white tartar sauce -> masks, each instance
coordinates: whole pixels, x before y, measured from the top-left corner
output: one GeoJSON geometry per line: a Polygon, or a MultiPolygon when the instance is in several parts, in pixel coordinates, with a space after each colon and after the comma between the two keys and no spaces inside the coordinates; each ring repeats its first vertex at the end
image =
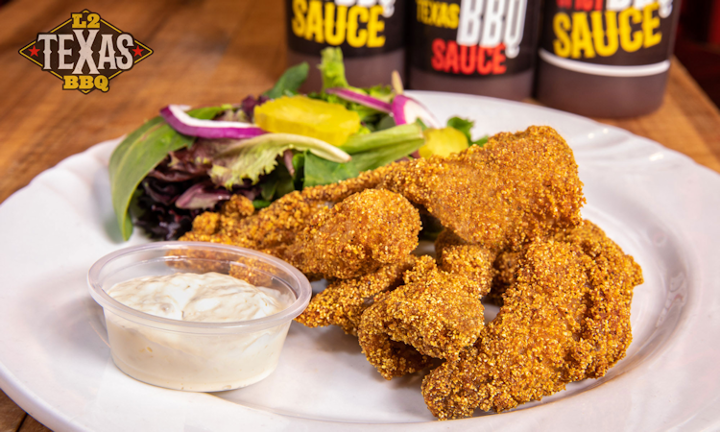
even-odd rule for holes
{"type": "Polygon", "coordinates": [[[254,286],[245,281],[226,275],[212,272],[203,274],[181,273],[163,276],[152,276],[133,279],[116,284],[107,291],[109,295],[125,305],[142,312],[161,317],[179,320],[202,322],[232,322],[261,318],[280,312],[286,307],[276,290],[254,286]]]}
{"type": "MultiPolygon", "coordinates": [[[[132,377],[147,383],[173,389],[196,391],[221,391],[243,387],[254,383],[269,375],[276,366],[291,321],[269,328],[210,334],[177,331],[128,319],[105,309],[105,317],[113,360],[120,369],[132,377]]],[[[136,278],[114,285],[107,291],[110,296],[133,309],[157,316],[178,320],[208,322],[234,322],[264,317],[280,312],[292,303],[293,299],[272,289],[255,286],[230,276],[216,273],[197,274],[191,273],[180,273],[172,275],[136,278]]]]}

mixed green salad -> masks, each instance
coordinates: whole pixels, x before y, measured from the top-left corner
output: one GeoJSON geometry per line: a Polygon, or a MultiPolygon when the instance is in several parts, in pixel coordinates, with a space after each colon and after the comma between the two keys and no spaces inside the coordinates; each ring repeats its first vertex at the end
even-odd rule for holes
{"type": "Polygon", "coordinates": [[[170,105],[162,109],[159,116],[148,121],[122,141],[111,156],[109,167],[113,204],[123,237],[128,240],[135,225],[143,228],[151,238],[175,239],[191,229],[194,217],[207,210],[215,210],[234,194],[241,194],[251,200],[256,208],[263,208],[287,193],[307,187],[332,183],[357,176],[360,172],[376,168],[400,159],[447,155],[473,145],[483,145],[487,138],[473,140],[470,131],[474,122],[453,116],[444,127],[418,102],[403,94],[402,84],[394,76],[393,86],[353,87],[346,81],[341,49],[329,48],[322,51],[321,72],[324,86],[320,92],[303,95],[298,90],[307,77],[309,66],[304,63],[289,68],[271,89],[256,97],[248,96],[240,103],[194,109],[178,105],[170,105]]]}

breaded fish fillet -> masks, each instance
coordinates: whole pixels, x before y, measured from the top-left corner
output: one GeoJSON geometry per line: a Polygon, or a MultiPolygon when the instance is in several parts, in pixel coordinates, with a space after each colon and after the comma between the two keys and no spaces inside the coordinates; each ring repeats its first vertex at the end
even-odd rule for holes
{"type": "Polygon", "coordinates": [[[563,389],[567,383],[586,378],[598,378],[624,356],[631,339],[630,310],[633,288],[643,282],[640,267],[597,227],[586,221],[580,227],[558,235],[556,239],[533,241],[520,261],[516,282],[504,293],[504,304],[496,318],[486,326],[475,345],[462,351],[457,361],[447,361],[424,379],[422,391],[429,409],[439,419],[448,419],[469,416],[475,409],[503,411],[532,400],[538,400],[563,389]]]}
{"type": "Polygon", "coordinates": [[[493,136],[483,148],[475,146],[446,158],[436,157],[396,163],[363,173],[359,177],[330,185],[310,188],[284,196],[269,207],[248,217],[222,218],[221,224],[209,214],[181,239],[218,242],[256,249],[282,257],[288,245],[295,243],[297,235],[307,227],[311,219],[325,207],[338,203],[356,193],[373,188],[385,189],[399,193],[411,202],[425,209],[466,242],[481,246],[492,253],[507,249],[516,250],[532,238],[544,236],[575,225],[580,221],[579,210],[584,200],[575,162],[571,150],[560,136],[550,127],[532,127],[515,134],[503,133],[493,136]]]}
{"type": "Polygon", "coordinates": [[[373,304],[376,296],[384,292],[390,291],[403,283],[403,273],[412,267],[415,261],[415,255],[408,255],[404,261],[398,264],[388,265],[368,274],[354,278],[332,280],[324,290],[313,297],[305,311],[299,316],[295,320],[309,327],[319,327],[333,324],[339,326],[348,334],[357,336],[357,330],[363,311],[373,304]]]}
{"type": "Polygon", "coordinates": [[[245,217],[246,211],[241,211],[238,205],[232,205],[232,200],[227,206],[227,213],[224,208],[218,217],[210,211],[200,215],[193,224],[193,230],[185,234],[180,240],[185,241],[204,241],[227,244],[259,250],[280,257],[288,245],[293,243],[298,233],[304,229],[313,215],[326,208],[327,204],[323,201],[307,199],[299,192],[295,191],[284,196],[276,201],[272,205],[253,214],[245,217]]]}
{"type": "Polygon", "coordinates": [[[551,127],[530,127],[525,131],[513,134],[501,133],[491,137],[484,147],[473,146],[457,154],[444,158],[419,159],[388,169],[378,186],[401,194],[414,204],[422,206],[447,228],[469,243],[480,245],[491,251],[499,251],[508,247],[515,249],[535,237],[577,225],[581,219],[579,210],[584,202],[581,183],[572,151],[562,137],[551,127]]]}
{"type": "Polygon", "coordinates": [[[418,245],[418,237],[421,227],[419,212],[413,205],[400,195],[386,190],[368,189],[350,196],[329,209],[317,212],[297,236],[293,244],[284,251],[283,257],[306,274],[319,275],[324,278],[354,278],[377,270],[383,266],[402,263],[418,245]]]}
{"type": "Polygon", "coordinates": [[[480,245],[473,245],[468,243],[446,228],[440,234],[435,242],[435,249],[437,257],[438,267],[445,272],[464,276],[477,283],[480,296],[485,296],[490,291],[495,272],[492,265],[495,257],[495,253],[480,245]]]}
{"type": "Polygon", "coordinates": [[[479,289],[476,283],[462,276],[438,271],[434,260],[428,256],[419,257],[414,268],[405,274],[406,284],[377,298],[375,303],[364,311],[358,330],[359,342],[368,360],[386,379],[414,372],[431,364],[429,357],[454,359],[461,350],[474,342],[483,327],[483,307],[480,301],[479,289]]]}

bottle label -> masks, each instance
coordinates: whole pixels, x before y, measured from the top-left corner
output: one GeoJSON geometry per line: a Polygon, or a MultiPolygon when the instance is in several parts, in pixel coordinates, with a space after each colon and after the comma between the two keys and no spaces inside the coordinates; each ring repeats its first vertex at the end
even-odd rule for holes
{"type": "Polygon", "coordinates": [[[411,0],[411,14],[412,36],[411,65],[426,72],[463,77],[510,75],[529,70],[533,65],[537,40],[537,10],[539,1],[533,0],[411,0]]]}
{"type": "Polygon", "coordinates": [[[396,50],[404,46],[404,0],[286,0],[288,41],[290,49],[299,53],[319,56],[322,49],[326,47],[341,47],[344,57],[362,57],[375,55],[396,50]]]}
{"type": "Polygon", "coordinates": [[[646,76],[663,72],[668,69],[677,18],[677,13],[673,13],[673,0],[547,0],[546,5],[544,32],[539,56],[549,63],[562,68],[590,74],[610,76],[646,76]]]}

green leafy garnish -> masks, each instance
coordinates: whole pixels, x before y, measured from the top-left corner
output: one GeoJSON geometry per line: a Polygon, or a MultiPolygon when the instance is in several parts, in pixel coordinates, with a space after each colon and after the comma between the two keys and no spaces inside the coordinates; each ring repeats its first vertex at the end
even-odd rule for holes
{"type": "Polygon", "coordinates": [[[260,185],[261,191],[261,195],[264,200],[271,201],[278,199],[286,194],[295,190],[293,178],[284,165],[280,164],[268,176],[264,178],[260,185]]]}
{"type": "Polygon", "coordinates": [[[252,201],[253,206],[256,210],[264,208],[270,206],[271,202],[270,201],[262,200],[257,200],[257,199],[252,201]]]}
{"type": "Polygon", "coordinates": [[[379,85],[364,89],[350,86],[346,79],[342,53],[341,49],[328,47],[321,51],[321,63],[318,67],[321,73],[323,85],[321,93],[309,93],[308,97],[343,106],[347,109],[356,112],[365,126],[371,131],[377,130],[377,123],[383,119],[389,117],[387,114],[366,106],[343,99],[333,94],[326,93],[325,90],[331,88],[348,88],[356,92],[366,94],[386,102],[390,102],[394,96],[391,86],[379,85]]]}
{"type": "Polygon", "coordinates": [[[391,128],[395,126],[397,126],[393,117],[389,115],[385,115],[377,122],[376,126],[376,130],[383,130],[391,128]]]}
{"type": "Polygon", "coordinates": [[[329,184],[355,177],[361,172],[377,168],[409,155],[420,148],[424,143],[422,136],[418,139],[413,139],[391,145],[376,147],[366,151],[354,153],[350,162],[346,163],[337,163],[318,158],[310,154],[306,156],[304,168],[305,179],[304,183],[305,187],[329,184]]]}
{"type": "Polygon", "coordinates": [[[327,47],[321,51],[321,64],[317,66],[320,70],[322,77],[322,89],[341,87],[344,88],[350,87],[346,79],[342,51],[340,48],[327,47]]]}
{"type": "Polygon", "coordinates": [[[309,70],[309,66],[307,62],[304,62],[288,68],[278,80],[273,88],[262,94],[272,99],[278,98],[284,95],[296,95],[300,86],[306,81],[309,70]]]}
{"type": "Polygon", "coordinates": [[[364,152],[354,154],[351,163],[353,163],[359,172],[375,169],[407,156],[419,149],[425,143],[424,139],[415,139],[399,144],[378,148],[364,152]]]}
{"type": "Polygon", "coordinates": [[[367,134],[358,134],[350,136],[347,142],[339,147],[350,154],[358,153],[382,147],[394,146],[407,141],[423,139],[423,134],[420,125],[412,123],[393,127],[387,129],[367,134]]]}
{"type": "Polygon", "coordinates": [[[489,137],[490,136],[486,135],[472,142],[473,145],[477,145],[481,147],[485,145],[488,141],[489,137]]]}
{"type": "Polygon", "coordinates": [[[308,187],[333,183],[355,177],[360,174],[353,161],[346,163],[337,163],[320,158],[312,154],[307,154],[305,158],[305,164],[304,166],[305,174],[303,186],[308,187]]]}
{"type": "Polygon", "coordinates": [[[469,145],[477,145],[481,147],[486,143],[488,139],[487,135],[482,137],[477,140],[473,140],[471,134],[471,130],[474,125],[474,121],[469,120],[458,117],[451,117],[447,122],[447,126],[456,129],[461,132],[466,136],[469,145]]]}
{"type": "Polygon", "coordinates": [[[214,164],[209,174],[215,184],[220,184],[230,189],[237,184],[242,184],[244,179],[250,179],[253,183],[257,183],[261,174],[270,174],[277,165],[277,157],[287,150],[308,151],[328,160],[339,162],[345,162],[350,160],[350,156],[341,150],[323,141],[310,137],[292,134],[276,133],[262,135],[241,141],[237,144],[232,146],[214,158],[214,164]]]}
{"type": "Polygon", "coordinates": [[[394,97],[394,94],[391,86],[387,85],[377,85],[372,87],[365,89],[365,91],[368,95],[373,97],[384,101],[390,103],[394,97]]]}
{"type": "Polygon", "coordinates": [[[453,117],[447,120],[447,126],[456,129],[464,134],[467,138],[469,143],[472,143],[471,130],[474,125],[474,122],[469,120],[464,119],[459,117],[453,117]]]}
{"type": "MultiPolygon", "coordinates": [[[[151,171],[171,152],[184,148],[192,144],[195,138],[180,134],[170,127],[159,115],[148,121],[129,135],[120,143],[111,156],[109,164],[109,171],[112,201],[122,236],[126,241],[133,232],[133,225],[128,214],[128,210],[133,194],[142,180],[151,171]]],[[[200,119],[212,119],[227,107],[222,106],[196,109],[188,112],[190,116],[200,119]]]]}

